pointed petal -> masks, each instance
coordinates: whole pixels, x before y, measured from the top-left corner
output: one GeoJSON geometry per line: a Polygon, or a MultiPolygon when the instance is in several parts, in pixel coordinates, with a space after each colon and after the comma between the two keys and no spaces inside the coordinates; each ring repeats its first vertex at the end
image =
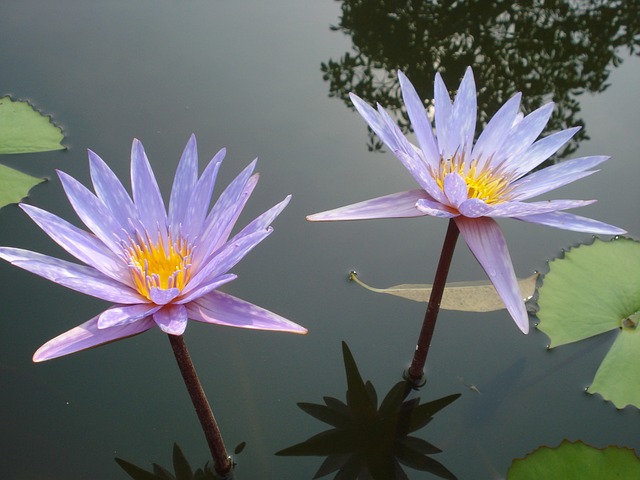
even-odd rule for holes
{"type": "Polygon", "coordinates": [[[187,309],[182,305],[171,304],[165,306],[153,314],[153,319],[162,331],[168,334],[175,335],[182,335],[186,329],[188,321],[187,309]]]}
{"type": "Polygon", "coordinates": [[[572,231],[587,232],[595,234],[616,235],[621,235],[628,232],[623,229],[595,220],[565,212],[552,212],[542,214],[525,216],[513,217],[519,220],[572,231]]]}
{"type": "Polygon", "coordinates": [[[169,225],[176,225],[183,224],[187,214],[187,208],[198,178],[198,158],[196,137],[192,134],[189,139],[181,156],[174,179],[170,197],[168,215],[168,221],[169,225]]]}
{"type": "Polygon", "coordinates": [[[204,230],[199,239],[199,245],[205,246],[194,252],[193,263],[197,265],[223,244],[227,240],[232,229],[243,208],[256,185],[259,178],[257,174],[252,175],[256,164],[255,159],[227,186],[216,202],[205,220],[204,230]]]}
{"type": "Polygon", "coordinates": [[[528,149],[538,137],[547,124],[553,110],[554,104],[548,103],[526,116],[512,128],[506,140],[494,157],[491,162],[493,164],[500,164],[506,159],[512,159],[519,162],[518,156],[528,149]]]}
{"type": "Polygon", "coordinates": [[[471,67],[467,67],[454,101],[449,127],[454,132],[456,142],[460,146],[458,153],[463,154],[467,157],[471,155],[474,137],[477,114],[477,104],[475,83],[471,67]]]}
{"type": "Polygon", "coordinates": [[[189,196],[188,206],[183,223],[183,234],[190,238],[195,238],[199,236],[202,231],[206,217],[209,212],[209,208],[216,178],[221,164],[227,150],[222,149],[212,159],[205,169],[201,177],[198,181],[194,189],[189,196]]]}
{"type": "Polygon", "coordinates": [[[93,268],[76,264],[34,252],[10,247],[0,247],[0,257],[19,267],[66,287],[99,298],[113,302],[127,304],[140,303],[144,302],[144,298],[131,288],[123,284],[103,275],[93,268]]]}
{"type": "Polygon", "coordinates": [[[448,200],[448,204],[452,207],[456,208],[468,199],[468,189],[465,180],[456,172],[446,174],[443,184],[443,189],[448,200]]]}
{"type": "Polygon", "coordinates": [[[430,197],[421,189],[417,189],[384,196],[323,212],[307,216],[307,221],[329,221],[358,220],[378,218],[395,218],[424,216],[425,214],[416,208],[416,203],[421,199],[430,197]]]}
{"type": "Polygon", "coordinates": [[[199,269],[182,292],[183,295],[187,295],[200,286],[225,273],[234,266],[256,246],[273,231],[270,227],[244,236],[234,241],[225,244],[209,259],[205,265],[199,266],[199,269]]]}
{"type": "Polygon", "coordinates": [[[126,325],[137,321],[149,316],[161,308],[161,307],[148,303],[143,304],[129,305],[117,305],[112,307],[101,313],[98,317],[98,321],[97,325],[98,329],[113,328],[111,327],[126,325]]]}
{"type": "Polygon", "coordinates": [[[425,159],[433,168],[437,168],[440,158],[435,138],[433,134],[433,128],[427,114],[423,103],[419,97],[414,87],[403,72],[399,71],[398,76],[402,91],[404,102],[414,131],[419,144],[424,154],[425,159]]]}
{"type": "Polygon", "coordinates": [[[69,253],[81,261],[95,268],[111,278],[124,283],[127,274],[126,267],[119,257],[110,250],[99,240],[94,236],[78,228],[54,214],[27,204],[18,205],[28,214],[33,221],[59,245],[69,253]]]}
{"type": "Polygon", "coordinates": [[[416,208],[425,215],[433,216],[440,218],[451,218],[459,215],[459,212],[452,208],[432,200],[426,199],[419,199],[416,203],[416,208]]]}
{"type": "Polygon", "coordinates": [[[417,152],[410,155],[398,150],[393,152],[405,167],[422,188],[434,199],[445,204],[447,202],[447,198],[434,179],[429,170],[425,166],[423,161],[419,158],[417,152]]]}
{"type": "Polygon", "coordinates": [[[156,287],[152,287],[149,292],[149,296],[151,297],[151,301],[157,305],[165,305],[169,303],[181,293],[178,288],[171,288],[165,289],[156,287]]]}
{"type": "Polygon", "coordinates": [[[579,131],[581,127],[575,127],[554,133],[543,138],[535,142],[531,146],[521,157],[518,161],[510,165],[508,172],[516,179],[528,173],[550,157],[567,142],[579,131]]]}
{"type": "Polygon", "coordinates": [[[503,144],[514,122],[519,110],[522,95],[519,91],[509,99],[494,115],[483,130],[474,146],[471,158],[478,161],[478,170],[482,169],[486,163],[503,144]]]}
{"type": "Polygon", "coordinates": [[[129,219],[137,219],[137,211],[127,191],[111,169],[107,165],[97,154],[89,150],[88,153],[90,165],[90,170],[92,182],[97,196],[122,226],[129,225],[129,219]]]}
{"type": "Polygon", "coordinates": [[[99,199],[85,187],[72,177],[63,172],[57,171],[58,175],[67,196],[72,206],[84,224],[111,250],[118,255],[121,251],[119,243],[119,239],[123,231],[123,227],[99,199]]]}
{"type": "Polygon", "coordinates": [[[218,288],[223,285],[236,279],[238,275],[232,274],[225,274],[203,283],[198,287],[192,290],[188,295],[181,297],[173,303],[180,304],[186,304],[218,288]]]}
{"type": "Polygon", "coordinates": [[[597,200],[550,200],[552,201],[530,202],[532,203],[518,202],[506,202],[496,205],[490,215],[493,217],[518,217],[530,215],[534,215],[575,208],[586,206],[595,203],[597,200]]]}
{"type": "Polygon", "coordinates": [[[132,147],[131,158],[131,176],[133,200],[136,206],[141,221],[146,228],[153,242],[157,244],[158,238],[158,227],[163,228],[167,223],[167,217],[165,208],[159,188],[143,147],[142,143],[138,140],[134,139],[132,147]]]}
{"type": "Polygon", "coordinates": [[[443,81],[439,72],[435,75],[434,92],[434,105],[436,133],[439,153],[440,157],[451,158],[456,152],[457,147],[455,139],[449,129],[450,120],[451,116],[452,106],[448,91],[443,81]]]}
{"type": "Polygon", "coordinates": [[[285,199],[259,216],[242,229],[239,233],[234,236],[229,242],[234,242],[245,236],[253,233],[259,230],[263,230],[269,227],[273,221],[277,218],[290,201],[292,195],[288,195],[285,199]]]}
{"type": "Polygon", "coordinates": [[[568,160],[551,166],[530,174],[513,183],[513,188],[511,192],[512,199],[517,200],[522,200],[529,199],[555,189],[596,172],[594,171],[586,171],[610,159],[606,156],[592,156],[568,160]]]}
{"type": "Polygon", "coordinates": [[[364,119],[377,136],[393,151],[398,149],[398,147],[393,136],[389,131],[387,126],[377,111],[353,93],[350,93],[349,96],[357,111],[364,119]]]}
{"type": "Polygon", "coordinates": [[[80,351],[135,335],[139,334],[151,328],[154,324],[153,320],[149,317],[139,321],[126,325],[103,329],[102,330],[97,328],[98,315],[90,320],[62,334],[46,343],[37,350],[33,357],[33,362],[39,362],[48,360],[80,351]]]}
{"type": "Polygon", "coordinates": [[[492,219],[485,217],[472,219],[464,217],[456,217],[455,221],[465,241],[476,258],[485,271],[515,322],[523,333],[528,333],[529,327],[528,315],[524,304],[504,237],[497,223],[492,219]]]}
{"type": "Polygon", "coordinates": [[[461,214],[466,217],[475,218],[483,216],[493,216],[493,212],[495,207],[486,203],[482,200],[475,198],[471,198],[461,203],[458,208],[461,214]]]}
{"type": "Polygon", "coordinates": [[[302,334],[308,333],[306,329],[274,313],[233,296],[218,291],[214,291],[209,294],[187,305],[188,314],[193,320],[242,328],[288,332],[302,334]]]}

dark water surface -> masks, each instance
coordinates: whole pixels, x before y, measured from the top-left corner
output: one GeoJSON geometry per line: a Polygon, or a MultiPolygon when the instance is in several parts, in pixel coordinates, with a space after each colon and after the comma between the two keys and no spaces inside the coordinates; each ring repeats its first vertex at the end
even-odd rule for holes
{"type": "MultiPolygon", "coordinates": [[[[344,398],[345,382],[340,342],[347,341],[365,379],[371,379],[381,396],[395,383],[410,360],[424,312],[424,305],[368,292],[345,280],[351,268],[372,284],[431,283],[447,222],[430,218],[327,224],[307,224],[304,215],[415,186],[412,179],[390,153],[368,152],[365,122],[330,93],[338,87],[323,79],[321,64],[335,63],[356,45],[361,53],[367,40],[359,23],[336,33],[343,4],[331,1],[106,1],[5,1],[0,9],[0,93],[30,100],[64,127],[67,151],[4,157],[0,161],[51,181],[35,188],[27,201],[75,221],[54,171],[59,168],[88,184],[87,147],[96,151],[123,180],[127,178],[132,137],[141,139],[167,197],[179,156],[191,132],[197,135],[202,164],[224,146],[229,150],[217,181],[224,186],[257,155],[260,182],[240,220],[241,226],[291,192],[293,201],[274,224],[275,232],[233,270],[240,276],[225,290],[279,313],[310,329],[307,336],[243,330],[189,323],[185,338],[229,448],[245,440],[248,447],[238,456],[237,479],[310,479],[321,462],[318,458],[275,457],[274,452],[301,441],[327,427],[296,408],[296,402],[321,402],[324,395],[344,398]]],[[[99,313],[107,305],[1,263],[2,309],[0,347],[0,477],[10,479],[127,479],[112,458],[118,456],[149,468],[152,462],[169,466],[172,444],[177,441],[194,464],[203,465],[209,454],[165,336],[157,331],[35,366],[30,357],[43,342],[99,313]]],[[[428,362],[428,386],[419,393],[424,400],[462,392],[462,396],[417,434],[444,450],[434,457],[462,479],[503,478],[512,460],[544,444],[554,446],[566,437],[599,446],[620,445],[640,449],[638,410],[628,407],[620,411],[597,395],[584,394],[613,338],[594,339],[547,352],[548,337],[535,330],[524,337],[505,311],[488,314],[441,312],[428,362]]],[[[584,94],[575,97],[576,85],[557,86],[581,108],[564,119],[584,122],[588,136],[571,156],[613,155],[600,172],[545,198],[598,198],[600,202],[577,213],[623,227],[636,239],[640,234],[640,162],[640,102],[637,93],[640,64],[623,46],[617,50],[624,62],[616,68],[606,57],[599,68],[596,46],[575,56],[601,73],[609,71],[608,89],[583,85],[584,94]]],[[[506,220],[502,224],[518,276],[540,270],[565,247],[589,239],[588,235],[506,220]]],[[[0,243],[65,256],[15,205],[0,209],[0,243]]],[[[409,49],[397,44],[395,53],[372,38],[368,58],[381,54],[372,68],[402,67],[428,97],[434,68],[413,65],[409,49]]],[[[499,83],[523,89],[528,77],[515,67],[509,79],[489,60],[474,67],[481,102],[486,99],[490,115],[505,98],[493,94],[499,83]]],[[[461,241],[454,257],[450,280],[484,280],[484,274],[461,241]]],[[[458,84],[463,66],[474,61],[462,55],[454,58],[447,49],[440,59],[450,89],[458,84]]],[[[539,52],[561,51],[551,46],[513,45],[534,63],[539,52]]],[[[405,38],[385,23],[372,23],[374,33],[405,38]]],[[[443,14],[424,21],[436,31],[448,20],[443,14]]],[[[386,102],[378,92],[364,90],[365,100],[386,102]]],[[[545,64],[545,69],[569,71],[567,64],[545,64]]],[[[407,20],[398,10],[380,18],[407,20]]],[[[427,474],[407,469],[410,478],[428,478],[427,474]]]]}

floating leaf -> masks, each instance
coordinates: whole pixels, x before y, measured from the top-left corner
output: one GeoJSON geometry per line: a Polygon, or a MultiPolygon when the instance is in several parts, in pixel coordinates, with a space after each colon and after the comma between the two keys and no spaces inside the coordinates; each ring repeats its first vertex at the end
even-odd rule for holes
{"type": "Polygon", "coordinates": [[[594,448],[580,441],[572,442],[565,440],[556,448],[542,447],[531,453],[523,459],[515,459],[507,474],[507,480],[535,480],[556,478],[566,480],[630,479],[640,478],[640,460],[632,449],[610,446],[603,449],[594,448]]]}
{"type": "Polygon", "coordinates": [[[0,208],[11,203],[16,203],[26,196],[32,187],[44,181],[44,179],[36,178],[0,164],[0,208]]]}
{"type": "MultiPolygon", "coordinates": [[[[450,282],[446,284],[440,307],[441,309],[474,312],[485,312],[494,311],[506,308],[501,298],[490,281],[477,281],[475,282],[450,282]]],[[[355,272],[351,272],[349,278],[365,288],[376,293],[385,293],[420,302],[428,302],[433,287],[429,284],[403,284],[381,289],[372,287],[361,281],[355,272]]],[[[532,297],[535,290],[538,274],[537,273],[527,278],[518,280],[523,300],[526,301],[532,297]]]]}
{"type": "Polygon", "coordinates": [[[637,328],[640,317],[640,242],[625,238],[617,238],[607,242],[597,239],[590,245],[583,245],[568,250],[563,257],[550,262],[548,271],[538,292],[538,307],[539,329],[551,338],[550,348],[588,338],[615,329],[620,330],[614,343],[597,372],[593,383],[587,391],[601,394],[606,400],[610,400],[618,409],[630,404],[640,408],[640,382],[633,366],[640,362],[640,335],[637,328]]]}
{"type": "Polygon", "coordinates": [[[61,143],[63,136],[61,129],[53,124],[49,117],[43,115],[26,102],[22,101],[13,101],[9,96],[0,98],[0,154],[30,153],[65,149],[61,143]]]}

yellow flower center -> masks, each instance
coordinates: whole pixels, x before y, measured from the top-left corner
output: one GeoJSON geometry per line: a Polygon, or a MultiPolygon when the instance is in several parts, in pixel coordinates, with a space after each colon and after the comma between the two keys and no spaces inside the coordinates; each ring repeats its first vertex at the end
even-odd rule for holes
{"type": "Polygon", "coordinates": [[[124,246],[125,254],[127,258],[131,277],[139,293],[151,301],[150,292],[152,288],[169,289],[175,288],[182,290],[189,281],[191,274],[190,263],[192,248],[190,244],[180,236],[174,241],[169,233],[166,240],[160,238],[157,243],[153,243],[147,234],[144,238],[138,233],[136,239],[129,238],[129,244],[124,246]]]}
{"type": "Polygon", "coordinates": [[[502,202],[508,200],[508,194],[511,190],[509,178],[503,174],[500,168],[492,168],[486,166],[480,169],[477,168],[477,160],[473,160],[469,165],[465,164],[464,160],[456,155],[452,158],[448,160],[442,160],[439,165],[438,171],[433,175],[439,187],[444,191],[444,180],[447,175],[453,173],[459,174],[464,180],[467,186],[468,198],[476,198],[482,200],[488,204],[497,204],[502,202]]]}

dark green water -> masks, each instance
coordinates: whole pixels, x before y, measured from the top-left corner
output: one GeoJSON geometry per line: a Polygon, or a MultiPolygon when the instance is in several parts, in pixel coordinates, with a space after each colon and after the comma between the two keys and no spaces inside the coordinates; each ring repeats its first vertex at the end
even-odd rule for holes
{"type": "MultiPolygon", "coordinates": [[[[307,224],[304,215],[414,187],[414,182],[391,154],[369,151],[365,122],[339,99],[352,84],[365,99],[395,106],[397,91],[383,86],[384,69],[403,68],[425,97],[430,95],[435,64],[446,69],[444,78],[453,89],[467,64],[473,64],[484,113],[490,115],[517,88],[539,103],[555,91],[561,99],[555,129],[583,122],[587,136],[571,156],[613,155],[599,173],[544,198],[598,198],[600,203],[577,212],[625,228],[636,239],[640,234],[639,102],[637,92],[640,64],[624,45],[632,40],[615,37],[616,28],[638,33],[631,17],[608,10],[588,22],[572,21],[571,15],[537,10],[525,15],[512,10],[513,29],[497,1],[491,9],[431,8],[420,2],[372,3],[364,9],[331,1],[104,1],[6,1],[0,9],[0,93],[30,100],[65,128],[67,151],[0,158],[3,163],[51,180],[35,188],[27,201],[75,221],[54,171],[60,169],[88,183],[87,147],[100,154],[121,178],[127,178],[132,137],[142,140],[166,196],[179,158],[190,133],[197,135],[202,164],[224,146],[229,150],[217,182],[227,184],[252,158],[259,157],[260,182],[240,220],[242,225],[291,192],[294,200],[274,224],[275,233],[233,270],[240,276],[225,290],[281,314],[310,329],[307,337],[191,324],[184,335],[229,448],[245,440],[248,446],[238,457],[237,479],[311,479],[321,459],[276,457],[272,454],[327,428],[295,407],[297,402],[321,402],[324,395],[344,398],[345,382],[340,341],[348,342],[364,378],[372,381],[381,396],[395,383],[410,360],[425,306],[369,292],[345,280],[351,268],[372,284],[431,283],[447,222],[431,218],[328,224],[307,224]],[[330,73],[340,69],[344,86],[323,79],[322,63],[330,73]],[[570,30],[588,43],[566,47],[570,30]],[[622,65],[614,66],[612,50],[622,57],[622,65]],[[347,51],[355,63],[341,62],[347,51]],[[476,59],[465,45],[477,48],[476,59]]],[[[127,478],[112,459],[117,456],[147,467],[153,462],[169,466],[172,443],[178,442],[195,465],[203,465],[209,454],[165,337],[156,329],[137,337],[39,365],[31,364],[31,355],[43,342],[99,313],[106,305],[1,263],[2,307],[0,349],[0,476],[11,480],[127,478]]],[[[428,362],[428,386],[419,393],[425,401],[458,392],[463,395],[417,434],[444,450],[434,457],[462,479],[502,478],[511,463],[541,445],[557,445],[564,437],[598,446],[619,445],[640,449],[638,411],[630,407],[620,411],[597,395],[583,394],[613,339],[597,339],[547,352],[548,337],[534,330],[524,337],[505,311],[488,314],[441,312],[428,362]]],[[[518,276],[540,270],[565,247],[589,239],[588,235],[506,220],[502,224],[518,276]]],[[[0,209],[0,243],[65,256],[15,205],[0,209]]],[[[456,281],[485,279],[483,273],[464,244],[459,242],[449,278],[456,281]]],[[[407,469],[410,478],[425,478],[425,474],[407,469]]]]}

